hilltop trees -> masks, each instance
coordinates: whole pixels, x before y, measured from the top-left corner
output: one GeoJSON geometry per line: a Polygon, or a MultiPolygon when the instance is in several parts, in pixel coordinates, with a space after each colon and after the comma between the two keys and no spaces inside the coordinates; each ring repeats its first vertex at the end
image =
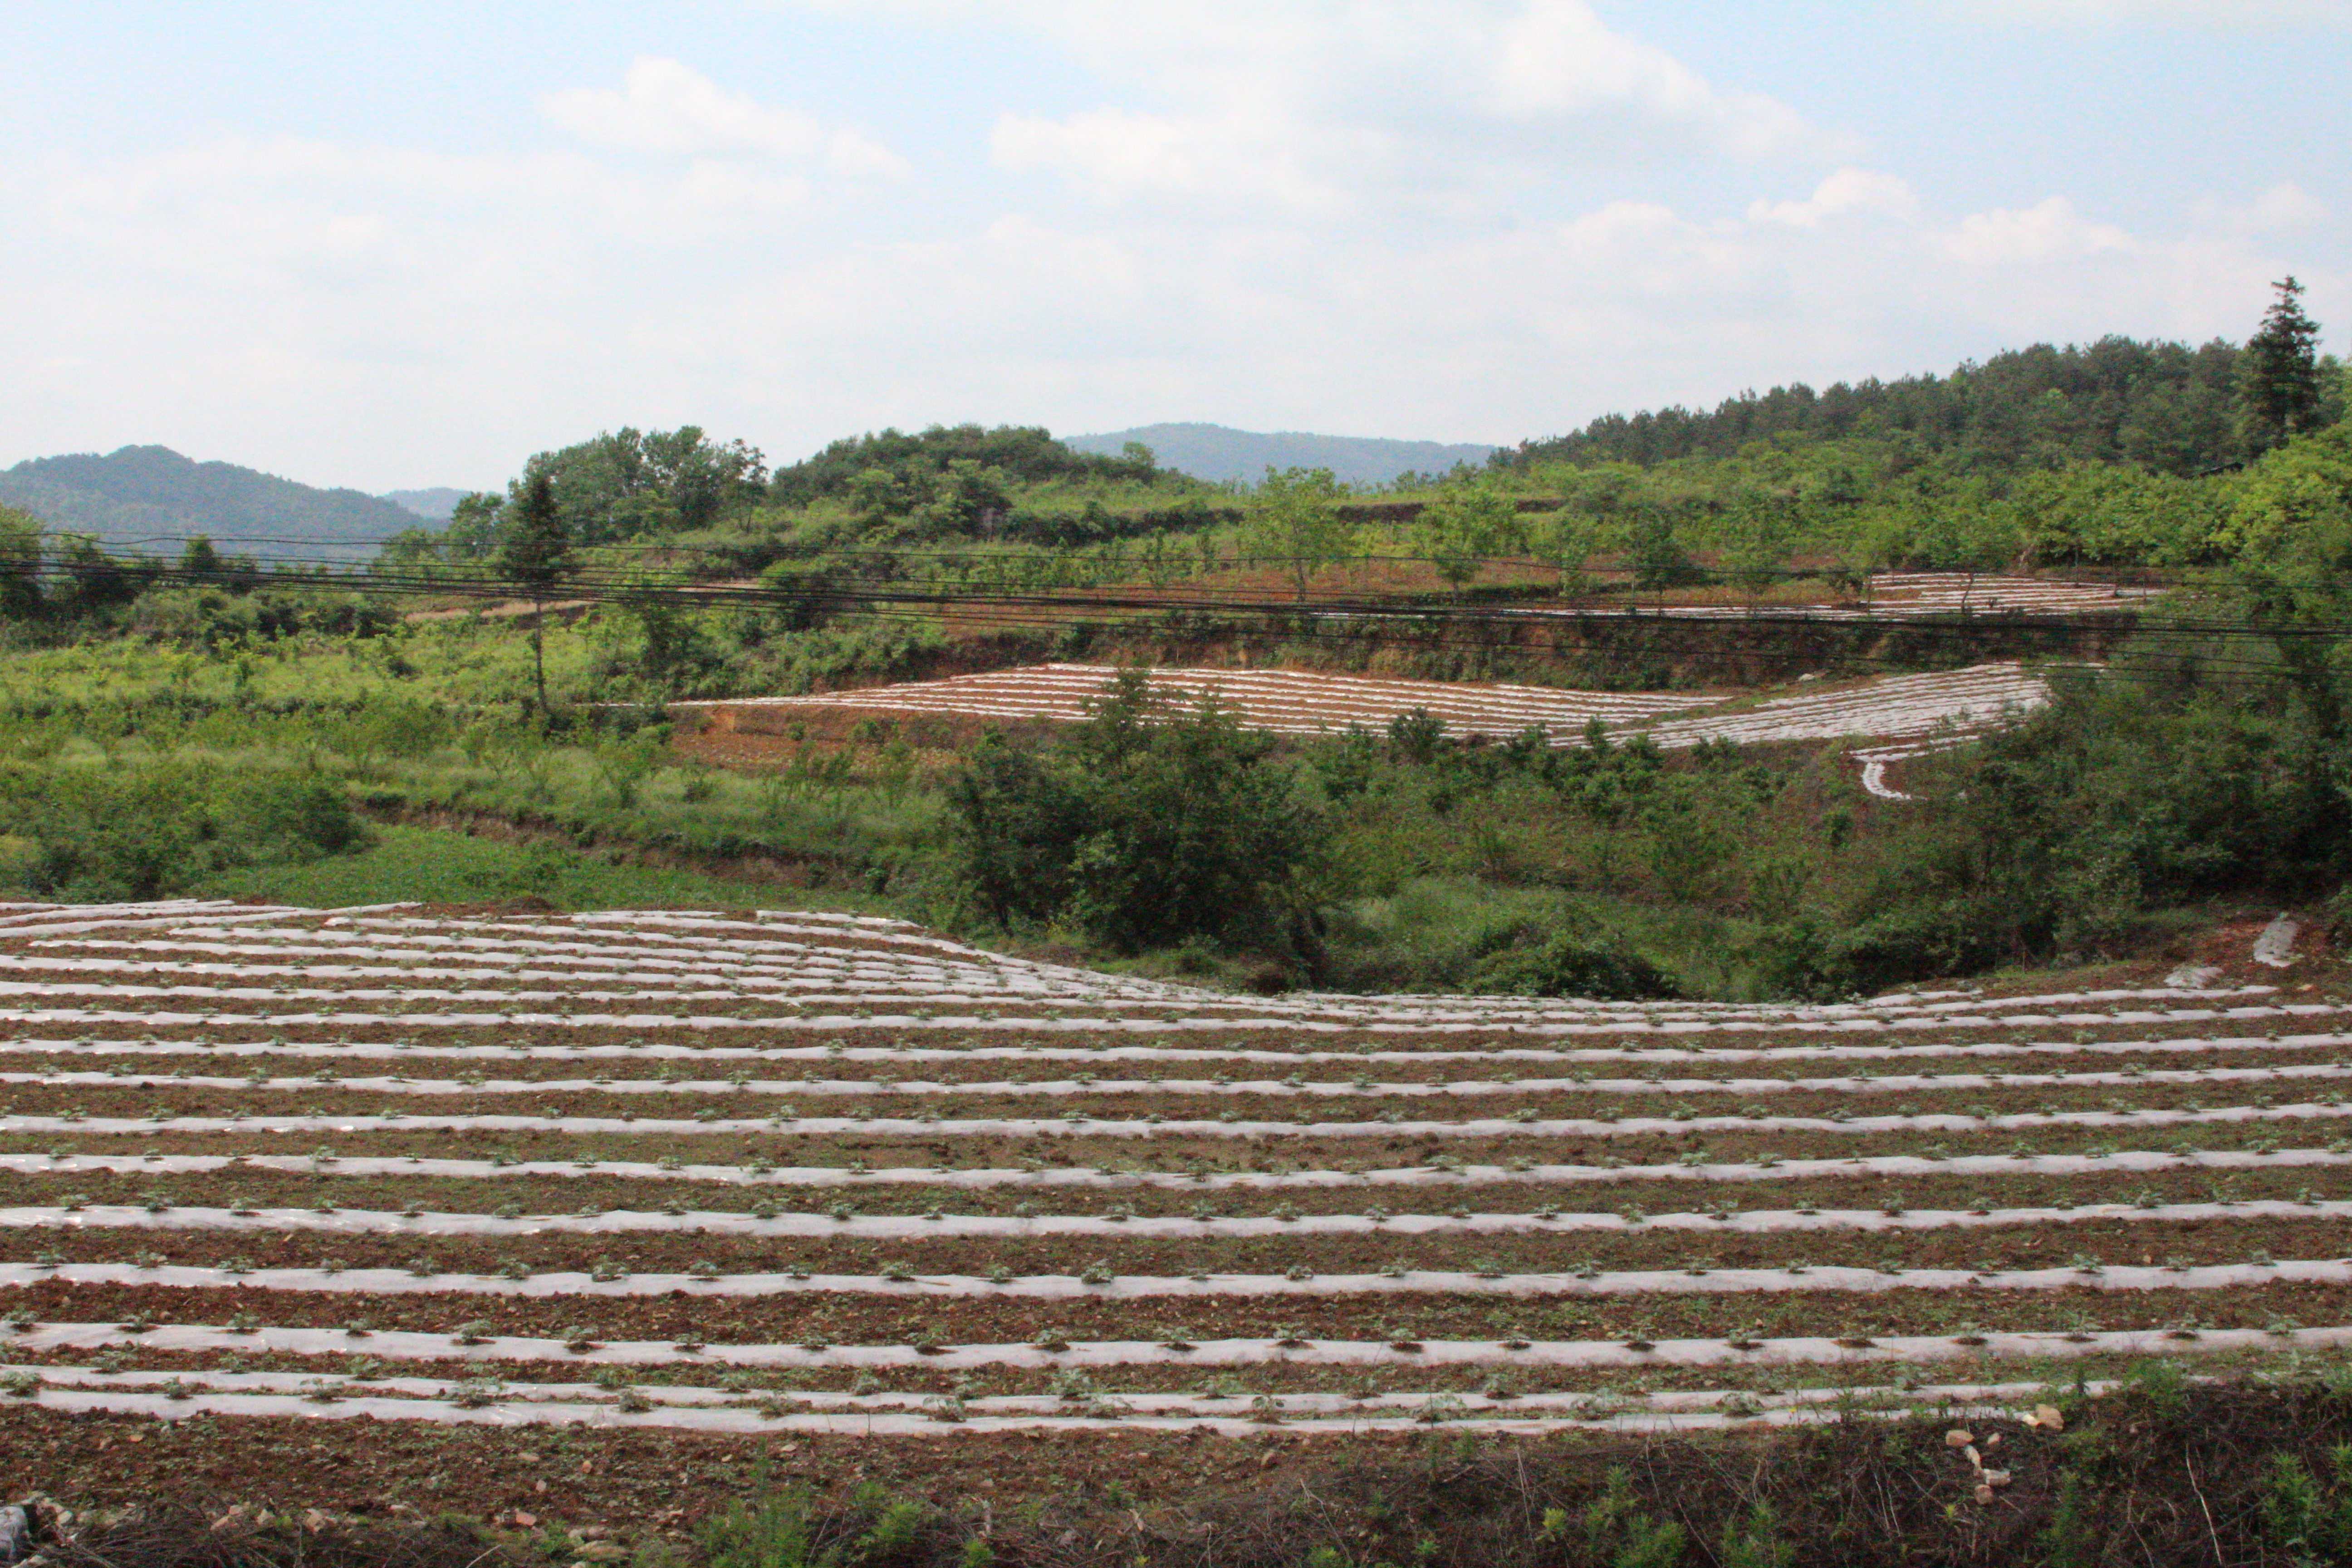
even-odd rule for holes
{"type": "Polygon", "coordinates": [[[1164,477],[1149,447],[1131,442],[1120,457],[1079,452],[1056,440],[1043,427],[961,426],[932,427],[913,435],[894,429],[835,441],[815,456],[775,471],[768,494],[772,503],[789,507],[847,494],[877,469],[895,487],[929,493],[934,478],[961,462],[974,471],[994,470],[1005,483],[1036,484],[1060,480],[1106,480],[1151,483],[1164,477]]]}
{"type": "Polygon", "coordinates": [[[670,432],[641,432],[627,426],[560,450],[534,455],[509,493],[509,506],[532,479],[547,478],[567,532],[577,544],[587,545],[708,526],[729,510],[763,500],[767,475],[763,454],[741,441],[712,442],[699,426],[686,426],[670,432]]]}
{"type": "Polygon", "coordinates": [[[767,474],[762,454],[741,441],[713,442],[699,426],[686,426],[667,433],[623,427],[566,447],[534,455],[503,494],[478,491],[459,499],[447,526],[438,532],[410,529],[386,543],[387,562],[479,563],[498,555],[512,529],[512,514],[534,482],[543,480],[563,530],[572,545],[586,547],[702,528],[765,500],[767,474]]]}
{"type": "Polygon", "coordinates": [[[1731,458],[1750,444],[1792,437],[1885,442],[1916,460],[1947,455],[1961,468],[2047,467],[2073,460],[2130,463],[2164,472],[2192,474],[2234,460],[2244,454],[2233,419],[2238,349],[2222,341],[2197,347],[2111,336],[2093,344],[2063,348],[2040,344],[1963,364],[1950,374],[1837,384],[1820,391],[1801,382],[1725,400],[1710,411],[1678,407],[1603,416],[1564,437],[1524,443],[1506,459],[1512,467],[1626,461],[1647,467],[1689,458],[1731,458]]]}
{"type": "Polygon", "coordinates": [[[2303,311],[2298,280],[2287,278],[2256,334],[2242,348],[2221,340],[2197,346],[2111,336],[2084,346],[2039,344],[1962,364],[1952,372],[1815,387],[1799,382],[1725,400],[1711,409],[1666,408],[1599,417],[1571,434],[1523,444],[1500,460],[1515,468],[1628,462],[1648,469],[1688,459],[1733,460],[1756,445],[1864,443],[1885,451],[1901,468],[1937,461],[1964,473],[2031,471],[2078,463],[2117,464],[2184,478],[2229,467],[2341,416],[2341,397],[2332,394],[2336,365],[2316,353],[2317,327],[2303,311]]]}

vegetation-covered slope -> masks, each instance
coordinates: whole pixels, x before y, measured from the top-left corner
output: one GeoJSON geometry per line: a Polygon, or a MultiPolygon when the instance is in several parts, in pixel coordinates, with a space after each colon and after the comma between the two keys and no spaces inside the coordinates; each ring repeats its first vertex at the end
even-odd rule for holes
{"type": "Polygon", "coordinates": [[[9,615],[0,735],[20,773],[1,794],[21,886],[73,894],[220,886],[346,853],[359,837],[301,804],[319,775],[385,816],[478,825],[883,899],[929,920],[1171,963],[1371,987],[1464,985],[1815,994],[2073,953],[2127,951],[2212,901],[2326,898],[2352,870],[2340,805],[2352,698],[2335,657],[2352,613],[2352,437],[2306,332],[2275,331],[2292,293],[2225,375],[2184,349],[2030,353],[1968,389],[1941,447],[1853,421],[1641,464],[1565,451],[1376,498],[1295,469],[1238,494],[1158,467],[1146,453],[1080,454],[1037,428],[967,426],[857,437],[775,472],[745,443],[628,428],[534,458],[506,495],[468,496],[446,531],[407,530],[385,553],[400,579],[289,580],[194,547],[178,563],[123,562],[0,516],[0,595],[9,615]],[[1721,668],[1842,674],[1974,662],[1977,629],[1806,621],[1592,613],[1689,592],[1696,613],[1768,606],[1780,591],[1858,595],[1865,567],[2009,567],[2053,561],[2171,567],[2188,588],[2167,635],[2099,634],[2108,674],[2011,734],[1921,766],[1917,803],[1864,799],[1835,746],[1760,752],[1463,743],[1418,721],[1384,734],[1269,746],[1224,728],[1165,725],[1130,703],[1112,730],[979,749],[877,721],[741,755],[692,743],[663,704],[1129,648],[1173,663],[1238,656],[1449,677],[1496,674],[1622,689],[1719,680],[1721,668]],[[2163,390],[2260,456],[2228,472],[2183,476],[2126,450],[2163,390]],[[167,831],[129,833],[96,776],[197,803],[167,831]],[[467,616],[459,591],[573,603],[577,622],[467,616]],[[1478,595],[1578,595],[1567,615],[1480,616],[1478,595]],[[2090,430],[2080,448],[1999,435],[2046,404],[2050,429],[2090,430]],[[1335,581],[1347,595],[1389,595],[1381,615],[1312,613],[1335,581]],[[435,619],[403,619],[418,579],[452,595],[435,619]]]}
{"type": "MultiPolygon", "coordinates": [[[[1968,468],[2050,468],[2082,462],[2125,463],[2155,472],[2189,476],[2244,461],[2266,444],[2240,417],[2241,348],[2221,340],[2200,346],[2110,337],[2086,346],[2035,345],[1937,374],[1814,388],[1800,382],[1728,399],[1711,410],[1665,409],[1602,416],[1568,436],[1523,442],[1510,459],[1518,465],[1618,461],[1647,466],[1688,458],[1729,458],[1751,443],[1791,436],[1821,442],[1856,438],[1885,441],[1912,458],[1949,455],[1968,468]]],[[[2320,423],[2331,422],[2343,412],[2339,384],[2320,423]]]]}
{"type": "Polygon", "coordinates": [[[416,521],[415,515],[389,500],[345,489],[321,489],[225,462],[195,462],[161,446],[126,447],[106,456],[80,455],[29,459],[0,473],[0,501],[35,514],[58,530],[90,535],[111,547],[169,546],[195,536],[244,542],[256,553],[277,558],[356,561],[416,521]]]}

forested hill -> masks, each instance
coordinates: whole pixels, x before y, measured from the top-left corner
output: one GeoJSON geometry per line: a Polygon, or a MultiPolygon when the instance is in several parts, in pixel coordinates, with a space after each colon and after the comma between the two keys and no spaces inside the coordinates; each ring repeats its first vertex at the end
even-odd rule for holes
{"type": "Polygon", "coordinates": [[[163,446],[126,447],[108,455],[76,455],[31,459],[0,472],[0,502],[30,512],[58,531],[90,534],[112,549],[142,548],[173,553],[175,542],[203,534],[235,551],[277,557],[325,560],[364,558],[382,543],[417,522],[415,515],[388,500],[347,489],[321,489],[224,462],[195,462],[163,446]]]}
{"type": "Polygon", "coordinates": [[[1874,437],[1995,467],[2047,468],[2073,461],[2123,462],[2160,473],[2191,475],[2242,461],[2250,455],[2240,433],[2234,393],[2241,350],[2221,340],[2199,347],[2110,336],[2088,346],[2036,345],[1963,365],[1948,375],[1927,374],[1816,389],[1800,383],[1731,398],[1705,413],[1678,407],[1601,417],[1570,436],[1523,443],[1510,459],[1517,465],[1625,461],[1646,466],[1680,458],[1732,458],[1746,444],[1791,433],[1824,439],[1874,437]]]}

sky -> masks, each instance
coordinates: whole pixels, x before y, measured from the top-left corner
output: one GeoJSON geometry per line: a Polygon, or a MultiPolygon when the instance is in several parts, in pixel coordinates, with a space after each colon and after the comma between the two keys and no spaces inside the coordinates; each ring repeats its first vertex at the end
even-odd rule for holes
{"type": "Polygon", "coordinates": [[[1163,421],[1499,444],[1555,434],[1611,410],[1711,402],[1752,387],[1936,371],[2034,341],[2244,337],[2290,271],[2338,353],[2352,329],[2352,0],[14,0],[0,11],[0,460],[153,442],[323,485],[497,487],[535,452],[619,426],[699,426],[787,462],[861,430],[972,421],[1094,432],[1163,421]]]}

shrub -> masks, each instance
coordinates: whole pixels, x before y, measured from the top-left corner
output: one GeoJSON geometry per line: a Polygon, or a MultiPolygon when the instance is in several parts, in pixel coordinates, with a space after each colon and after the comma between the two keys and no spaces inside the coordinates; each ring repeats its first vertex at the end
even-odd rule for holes
{"type": "Polygon", "coordinates": [[[1540,944],[1517,945],[1491,955],[1475,969],[1468,984],[1471,991],[1518,995],[1570,996],[1609,1000],[1672,999],[1681,994],[1674,978],[1649,960],[1620,945],[1605,946],[1574,935],[1560,935],[1540,944]]]}
{"type": "Polygon", "coordinates": [[[205,877],[233,866],[307,861],[357,848],[366,835],[341,790],[324,777],[293,770],[238,773],[202,764],[166,763],[135,767],[22,766],[0,772],[0,833],[8,842],[7,869],[27,891],[72,901],[152,898],[187,890],[205,877]]]}
{"type": "Polygon", "coordinates": [[[1301,879],[1322,842],[1322,824],[1295,802],[1291,773],[1267,763],[1267,742],[1246,732],[1213,703],[1173,715],[1153,697],[1140,671],[1123,672],[1089,720],[1046,754],[1022,752],[996,738],[984,742],[948,785],[955,875],[968,899],[997,921],[1066,922],[1103,945],[1127,953],[1200,936],[1262,944],[1282,940],[1304,912],[1301,879]]]}

